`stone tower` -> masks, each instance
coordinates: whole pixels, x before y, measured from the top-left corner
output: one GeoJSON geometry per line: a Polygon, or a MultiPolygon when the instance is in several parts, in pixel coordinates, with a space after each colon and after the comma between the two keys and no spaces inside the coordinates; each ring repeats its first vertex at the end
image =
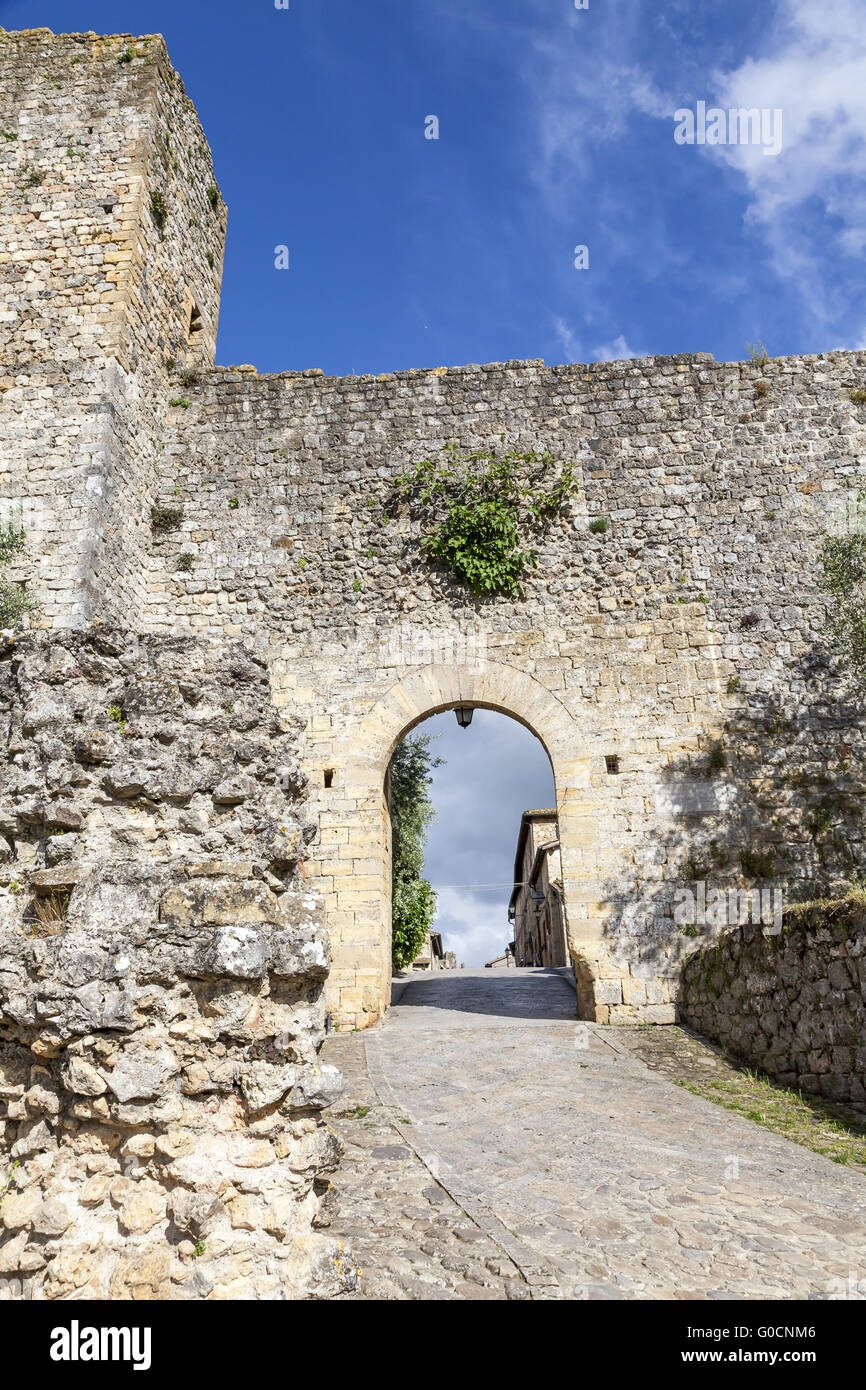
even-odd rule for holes
{"type": "Polygon", "coordinates": [[[0,399],[6,444],[0,464],[0,503],[7,514],[22,505],[37,570],[27,570],[52,626],[79,626],[105,614],[106,607],[127,617],[143,608],[142,552],[147,542],[148,503],[158,476],[170,364],[213,365],[227,212],[216,185],[210,152],[196,112],[170,62],[162,37],[58,35],[42,29],[0,35],[0,399]]]}

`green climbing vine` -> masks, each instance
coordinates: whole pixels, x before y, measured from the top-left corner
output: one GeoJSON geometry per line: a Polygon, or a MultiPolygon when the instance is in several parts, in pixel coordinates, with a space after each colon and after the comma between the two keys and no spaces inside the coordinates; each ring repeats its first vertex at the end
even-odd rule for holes
{"type": "Polygon", "coordinates": [[[408,502],[412,514],[420,518],[427,531],[421,542],[423,552],[478,596],[523,596],[526,576],[537,562],[533,541],[547,523],[563,511],[580,487],[570,464],[558,465],[550,452],[500,453],[481,450],[466,452],[448,444],[439,461],[425,460],[394,481],[398,496],[408,502]]]}
{"type": "Polygon", "coordinates": [[[848,509],[846,534],[826,535],[819,551],[819,562],[821,569],[821,585],[833,600],[827,623],[827,631],[845,666],[862,686],[866,687],[866,492],[859,494],[856,504],[848,509]]]}

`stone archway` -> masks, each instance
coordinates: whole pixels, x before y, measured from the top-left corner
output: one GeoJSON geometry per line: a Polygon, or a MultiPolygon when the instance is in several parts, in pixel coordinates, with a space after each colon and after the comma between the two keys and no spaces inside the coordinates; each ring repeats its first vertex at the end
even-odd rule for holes
{"type": "MultiPolygon", "coordinates": [[[[332,1017],[337,1026],[366,1027],[379,1020],[390,1001],[390,823],[384,792],[385,774],[394,749],[407,732],[428,717],[462,703],[503,712],[526,726],[543,743],[553,767],[559,823],[566,918],[572,959],[584,958],[583,943],[599,941],[604,910],[600,900],[601,873],[597,850],[599,809],[589,772],[596,753],[563,702],[534,676],[498,661],[470,661],[452,666],[433,664],[411,671],[395,684],[358,720],[342,730],[329,749],[331,767],[326,792],[320,796],[321,843],[314,869],[327,898],[333,962],[327,997],[332,1017]]],[[[324,755],[319,743],[317,761],[324,755]]]]}

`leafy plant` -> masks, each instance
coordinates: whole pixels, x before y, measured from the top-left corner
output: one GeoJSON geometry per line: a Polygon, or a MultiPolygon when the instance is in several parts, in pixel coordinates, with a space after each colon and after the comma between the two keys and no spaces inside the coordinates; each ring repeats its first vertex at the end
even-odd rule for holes
{"type": "Polygon", "coordinates": [[[117,724],[122,732],[127,728],[127,721],[122,706],[115,704],[109,707],[108,713],[108,717],[110,721],[117,724]]]}
{"type": "Polygon", "coordinates": [[[0,1205],[10,1189],[15,1186],[15,1178],[16,1170],[21,1167],[21,1162],[18,1158],[11,1161],[7,1170],[6,1177],[0,1188],[0,1205]]]}
{"type": "Polygon", "coordinates": [[[151,193],[150,202],[150,209],[155,223],[160,231],[163,231],[167,220],[168,210],[164,196],[161,191],[156,190],[151,193]]]}
{"type": "Polygon", "coordinates": [[[169,405],[173,407],[185,409],[189,408],[190,404],[189,400],[184,397],[177,397],[169,400],[169,405]]]}
{"type": "Polygon", "coordinates": [[[33,614],[39,611],[39,604],[27,591],[24,585],[8,580],[3,572],[6,565],[18,555],[26,550],[26,533],[21,522],[11,519],[0,523],[0,628],[16,628],[25,614],[33,614]]]}
{"type": "Polygon", "coordinates": [[[855,389],[850,394],[851,401],[857,404],[862,404],[866,403],[866,390],[860,389],[855,389]]]}
{"type": "Polygon", "coordinates": [[[442,462],[423,461],[412,471],[395,479],[397,492],[430,530],[420,543],[425,556],[440,564],[477,596],[522,596],[527,573],[538,561],[530,540],[551,519],[562,511],[579,488],[571,465],[558,466],[549,452],[505,453],[501,455],[483,450],[462,453],[455,445],[447,445],[442,462]]]}
{"type": "Polygon", "coordinates": [[[150,513],[152,529],[156,532],[165,532],[177,529],[182,520],[183,512],[181,507],[168,507],[152,506],[150,513]]]}
{"type": "Polygon", "coordinates": [[[178,558],[178,568],[182,571],[187,572],[192,569],[194,562],[194,555],[190,552],[182,552],[178,558]]]}
{"type": "Polygon", "coordinates": [[[390,806],[392,830],[392,958],[397,969],[410,965],[422,947],[435,918],[436,895],[429,882],[423,875],[426,834],[436,814],[429,795],[432,772],[443,761],[430,753],[430,735],[417,735],[403,740],[394,753],[390,766],[390,806]]]}
{"type": "Polygon", "coordinates": [[[821,571],[820,584],[833,600],[827,619],[827,631],[843,663],[861,685],[866,686],[866,493],[860,493],[854,507],[847,511],[847,534],[824,537],[818,556],[821,571]]]}
{"type": "Polygon", "coordinates": [[[604,534],[609,528],[610,522],[608,516],[598,516],[592,518],[589,523],[589,529],[591,533],[598,534],[604,534]]]}
{"type": "Polygon", "coordinates": [[[211,185],[208,189],[207,193],[207,197],[211,207],[215,211],[219,205],[220,197],[219,190],[215,185],[211,185]]]}
{"type": "Polygon", "coordinates": [[[120,63],[127,64],[132,62],[135,56],[133,51],[129,46],[118,56],[118,62],[120,63]]]}

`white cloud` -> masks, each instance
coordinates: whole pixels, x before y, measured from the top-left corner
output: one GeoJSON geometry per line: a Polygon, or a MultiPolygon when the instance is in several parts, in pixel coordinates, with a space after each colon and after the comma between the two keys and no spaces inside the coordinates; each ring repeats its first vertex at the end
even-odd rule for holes
{"type": "MultiPolygon", "coordinates": [[[[728,67],[709,51],[684,46],[676,66],[677,80],[649,71],[634,10],[620,9],[616,24],[594,32],[593,64],[576,62],[573,44],[533,32],[528,40],[524,76],[533,101],[532,174],[552,217],[573,220],[575,186],[593,180],[604,143],[630,137],[637,117],[659,120],[659,138],[673,140],[673,111],[702,101],[725,108],[765,108],[782,110],[782,153],[768,157],[760,145],[684,146],[684,157],[714,160],[745,198],[744,219],[765,239],[776,274],[792,288],[819,328],[843,320],[860,285],[857,270],[837,263],[866,254],[866,17],[862,0],[779,0],[767,8],[754,55],[728,67]]],[[[643,259],[659,269],[677,257],[663,226],[644,228],[643,259]]],[[[618,225],[629,226],[628,190],[604,189],[607,235],[615,239],[618,225]]],[[[659,73],[672,71],[667,51],[657,58],[659,73]]]]}
{"type": "Polygon", "coordinates": [[[436,929],[443,933],[445,949],[455,951],[459,967],[462,962],[468,968],[480,966],[502,954],[513,933],[507,918],[507,910],[500,899],[491,903],[481,894],[472,894],[460,889],[443,888],[439,891],[436,929]]]}
{"type": "Polygon", "coordinates": [[[775,268],[785,278],[797,281],[816,317],[825,318],[835,307],[821,303],[827,287],[815,283],[819,261],[825,261],[829,245],[845,256],[860,256],[866,248],[866,17],[859,0],[781,0],[768,52],[714,78],[714,98],[721,106],[781,109],[783,121],[783,153],[768,158],[758,146],[719,146],[707,150],[743,176],[749,196],[749,218],[762,227],[772,248],[775,268]],[[817,230],[814,216],[803,216],[809,207],[824,214],[817,230]]]}
{"type": "Polygon", "coordinates": [[[579,341],[563,318],[556,318],[554,322],[554,328],[556,335],[562,346],[568,362],[579,362],[581,351],[579,341]]]}
{"type": "Polygon", "coordinates": [[[605,362],[637,358],[645,355],[631,349],[624,336],[620,335],[611,342],[600,346],[593,349],[593,360],[605,362]]]}

